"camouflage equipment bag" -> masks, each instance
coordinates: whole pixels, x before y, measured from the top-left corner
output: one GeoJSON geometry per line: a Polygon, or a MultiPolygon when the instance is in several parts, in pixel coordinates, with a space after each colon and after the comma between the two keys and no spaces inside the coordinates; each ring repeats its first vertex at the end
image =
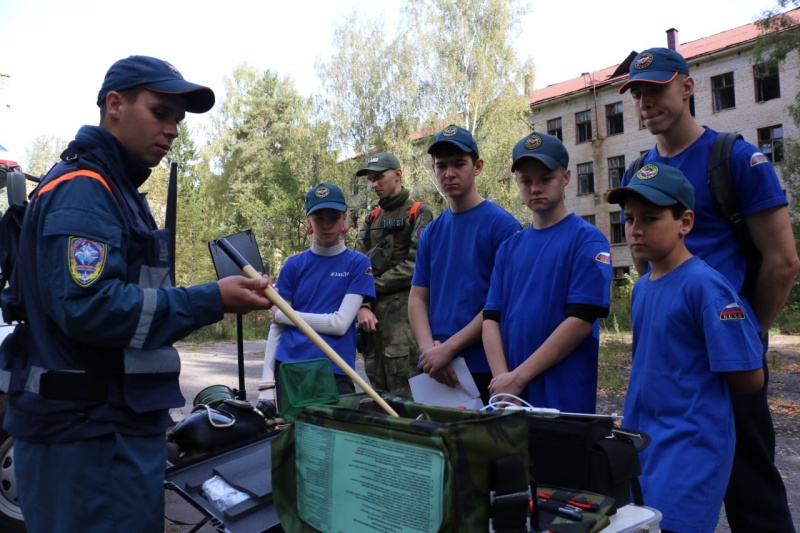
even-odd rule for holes
{"type": "Polygon", "coordinates": [[[337,405],[306,405],[293,424],[272,441],[272,473],[274,502],[283,528],[288,532],[327,531],[488,531],[492,520],[496,531],[504,531],[498,522],[507,522],[506,518],[520,519],[519,531],[530,526],[531,492],[528,483],[528,429],[525,414],[521,412],[499,414],[426,406],[384,396],[400,417],[387,416],[365,393],[341,396],[337,405]],[[500,490],[501,484],[512,478],[523,480],[515,491],[500,490]]]}

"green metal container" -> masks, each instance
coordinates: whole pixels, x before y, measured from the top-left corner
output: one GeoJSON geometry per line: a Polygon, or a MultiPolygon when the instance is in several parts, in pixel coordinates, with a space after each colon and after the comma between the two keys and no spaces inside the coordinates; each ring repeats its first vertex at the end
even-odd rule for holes
{"type": "Polygon", "coordinates": [[[212,385],[201,390],[195,397],[193,401],[193,406],[204,404],[214,408],[220,405],[225,399],[234,399],[235,397],[234,391],[231,388],[224,385],[212,385]]]}

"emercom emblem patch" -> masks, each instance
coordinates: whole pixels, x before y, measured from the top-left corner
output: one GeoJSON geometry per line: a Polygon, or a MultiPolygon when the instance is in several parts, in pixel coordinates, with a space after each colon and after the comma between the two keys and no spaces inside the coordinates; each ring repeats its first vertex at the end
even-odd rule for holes
{"type": "Polygon", "coordinates": [[[79,286],[90,286],[100,275],[104,267],[107,255],[107,244],[82,237],[73,237],[69,239],[68,255],[69,267],[72,278],[79,286]]]}

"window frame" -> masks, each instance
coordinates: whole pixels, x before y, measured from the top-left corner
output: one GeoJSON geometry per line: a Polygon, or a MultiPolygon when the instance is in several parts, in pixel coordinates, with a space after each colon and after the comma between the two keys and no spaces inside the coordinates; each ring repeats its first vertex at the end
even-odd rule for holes
{"type": "Polygon", "coordinates": [[[735,78],[733,70],[711,77],[712,103],[712,108],[714,113],[722,112],[728,109],[735,109],[736,105],[735,92],[735,78]]]}
{"type": "Polygon", "coordinates": [[[784,140],[782,123],[761,128],[757,128],[757,139],[759,151],[768,157],[773,164],[782,162],[784,159],[784,140]],[[780,130],[780,137],[773,136],[776,130],[780,130]],[[765,150],[765,141],[768,145],[769,149],[765,150]],[[763,136],[762,133],[767,133],[768,137],[763,136]]]}
{"type": "Polygon", "coordinates": [[[608,186],[609,190],[619,187],[621,184],[622,177],[626,169],[626,161],[624,155],[607,158],[608,186]],[[616,182],[617,180],[616,186],[612,182],[612,170],[618,170],[619,173],[616,182]],[[612,167],[612,160],[618,160],[614,163],[621,163],[621,167],[619,164],[612,167]]]}
{"type": "Polygon", "coordinates": [[[607,134],[608,136],[624,134],[624,106],[622,101],[621,101],[605,105],[606,113],[606,118],[607,134]],[[612,132],[612,124],[616,126],[612,132]]]}
{"type": "Polygon", "coordinates": [[[627,244],[625,236],[625,224],[621,222],[621,210],[619,211],[609,213],[610,219],[610,230],[609,241],[611,245],[627,244]]]}
{"type": "Polygon", "coordinates": [[[758,103],[766,102],[770,100],[781,98],[780,83],[780,72],[777,65],[758,64],[753,66],[755,101],[758,103]],[[764,93],[770,89],[764,87],[773,77],[775,87],[771,90],[776,93],[772,96],[764,97],[764,93]],[[764,72],[767,68],[769,72],[764,72]]]}
{"type": "Polygon", "coordinates": [[[591,108],[577,113],[575,113],[576,137],[576,144],[592,141],[593,139],[592,124],[592,113],[591,108]],[[585,138],[581,138],[582,133],[584,134],[585,138]]]}
{"type": "Polygon", "coordinates": [[[562,117],[558,117],[556,118],[547,120],[547,131],[548,135],[551,135],[556,137],[563,142],[563,124],[562,117]],[[557,120],[557,127],[554,126],[557,120]]]}
{"type": "Polygon", "coordinates": [[[578,178],[577,183],[578,195],[586,195],[595,193],[594,182],[594,162],[577,163],[576,171],[578,178]],[[589,168],[589,172],[581,172],[583,166],[584,170],[587,166],[589,168]],[[586,188],[587,186],[589,190],[582,190],[586,188]]]}

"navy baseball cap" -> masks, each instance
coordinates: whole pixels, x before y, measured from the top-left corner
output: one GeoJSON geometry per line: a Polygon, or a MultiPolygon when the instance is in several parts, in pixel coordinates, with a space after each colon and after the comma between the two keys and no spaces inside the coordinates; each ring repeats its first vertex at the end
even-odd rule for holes
{"type": "Polygon", "coordinates": [[[633,60],[629,68],[629,78],[619,89],[620,94],[625,92],[633,82],[644,82],[662,84],[670,83],[678,73],[689,75],[689,67],[683,56],[676,51],[666,48],[652,48],[640,53],[633,60]]]}
{"type": "Polygon", "coordinates": [[[320,209],[328,208],[340,211],[347,211],[347,205],[342,190],[334,184],[324,182],[316,185],[309,190],[306,197],[306,214],[307,216],[320,209]]]}
{"type": "Polygon", "coordinates": [[[399,161],[393,154],[384,152],[382,153],[378,153],[368,156],[363,167],[356,172],[356,176],[361,176],[366,175],[368,171],[373,171],[380,172],[391,169],[398,169],[401,167],[399,161]]]}
{"type": "Polygon", "coordinates": [[[514,146],[512,154],[513,163],[510,171],[514,172],[517,164],[524,158],[530,158],[538,160],[544,164],[548,169],[554,170],[560,167],[567,168],[569,161],[569,156],[567,150],[561,141],[556,137],[546,134],[533,132],[522,139],[514,146]]]}
{"type": "Polygon", "coordinates": [[[452,144],[461,150],[468,153],[473,152],[477,158],[479,156],[478,147],[470,131],[453,124],[451,124],[436,134],[433,142],[428,149],[428,153],[432,154],[437,146],[441,146],[444,143],[452,144]]]}
{"type": "Polygon", "coordinates": [[[97,102],[98,107],[103,103],[108,93],[112,91],[122,91],[136,87],[141,86],[151,91],[161,93],[186,95],[186,112],[203,113],[211,109],[215,102],[215,95],[210,88],[185,81],[181,74],[171,63],[156,58],[145,56],[130,56],[113,64],[106,74],[102,87],[99,92],[97,102]]]}
{"type": "Polygon", "coordinates": [[[635,193],[651,203],[661,207],[680,204],[689,209],[694,209],[695,201],[694,187],[679,169],[660,163],[650,163],[645,165],[631,178],[626,186],[613,189],[608,193],[607,200],[610,203],[623,205],[627,192],[635,193]]]}

